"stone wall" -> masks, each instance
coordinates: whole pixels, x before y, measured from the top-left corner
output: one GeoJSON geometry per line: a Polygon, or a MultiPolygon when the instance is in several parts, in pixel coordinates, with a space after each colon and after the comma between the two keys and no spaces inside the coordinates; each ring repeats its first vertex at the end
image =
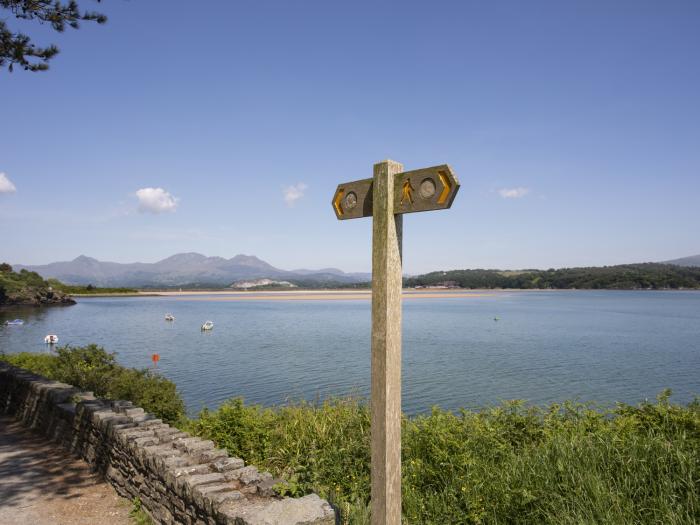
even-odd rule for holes
{"type": "Polygon", "coordinates": [[[130,499],[137,498],[156,523],[168,524],[303,525],[334,525],[337,517],[331,506],[315,494],[299,498],[282,498],[276,495],[273,486],[280,481],[252,466],[245,466],[243,459],[228,456],[225,450],[215,448],[213,442],[194,437],[168,425],[129,402],[100,400],[91,394],[0,362],[0,412],[11,414],[28,426],[81,457],[113,485],[119,494],[130,499]]]}

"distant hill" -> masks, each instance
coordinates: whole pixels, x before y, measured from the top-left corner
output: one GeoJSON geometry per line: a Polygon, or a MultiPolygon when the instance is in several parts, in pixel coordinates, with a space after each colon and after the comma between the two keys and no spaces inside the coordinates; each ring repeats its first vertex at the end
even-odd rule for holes
{"type": "Polygon", "coordinates": [[[25,270],[15,272],[9,264],[4,263],[0,265],[0,306],[27,305],[37,306],[56,305],[68,305],[75,304],[75,301],[62,291],[56,289],[39,275],[25,270]]]}
{"type": "Polygon", "coordinates": [[[690,256],[682,258],[672,260],[664,262],[667,264],[682,266],[687,266],[696,267],[700,266],[700,254],[698,255],[690,256]]]}
{"type": "Polygon", "coordinates": [[[440,286],[444,287],[477,288],[549,289],[700,289],[700,268],[656,263],[635,264],[599,267],[568,268],[544,270],[501,271],[497,270],[458,270],[434,272],[405,279],[405,285],[411,287],[440,286]]]}
{"type": "Polygon", "coordinates": [[[346,273],[339,269],[335,268],[324,268],[317,270],[299,269],[291,270],[292,273],[297,274],[301,276],[305,276],[323,274],[331,276],[337,275],[338,276],[348,276],[356,279],[360,282],[366,282],[371,281],[371,273],[365,272],[346,273]]]}
{"type": "Polygon", "coordinates": [[[154,263],[124,263],[106,262],[82,255],[73,260],[34,266],[14,265],[17,270],[25,269],[36,272],[44,278],[55,278],[67,284],[107,287],[188,287],[194,285],[219,286],[226,287],[237,281],[255,279],[280,279],[292,282],[296,280],[318,285],[349,284],[370,280],[369,274],[348,274],[336,269],[287,271],[274,267],[268,263],[252,255],[237,255],[229,259],[218,257],[208,257],[198,253],[180,253],[154,263]]]}

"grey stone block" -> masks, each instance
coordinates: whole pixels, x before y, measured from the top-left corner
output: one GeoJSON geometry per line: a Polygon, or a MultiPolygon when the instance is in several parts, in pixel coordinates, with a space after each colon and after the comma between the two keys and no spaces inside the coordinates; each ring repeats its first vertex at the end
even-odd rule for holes
{"type": "Polygon", "coordinates": [[[166,433],[159,435],[159,439],[161,443],[170,442],[174,446],[176,441],[184,438],[189,437],[189,434],[180,431],[176,429],[177,431],[173,433],[166,433]]]}
{"type": "Polygon", "coordinates": [[[259,472],[257,468],[253,466],[249,466],[233,470],[227,471],[225,473],[226,478],[231,481],[236,480],[240,481],[242,484],[247,485],[256,484],[264,480],[272,478],[271,474],[264,472],[263,473],[259,472]]]}
{"type": "Polygon", "coordinates": [[[146,428],[157,427],[163,425],[162,420],[154,416],[149,414],[145,414],[144,416],[137,417],[133,417],[132,420],[136,423],[138,427],[142,427],[146,428]]]}
{"type": "Polygon", "coordinates": [[[266,498],[278,496],[278,494],[274,487],[279,484],[284,482],[284,480],[270,476],[268,479],[264,479],[257,483],[257,493],[260,497],[264,497],[266,498]]]}
{"type": "Polygon", "coordinates": [[[190,454],[199,463],[208,463],[210,464],[218,460],[228,458],[228,454],[226,450],[213,448],[208,450],[198,450],[190,454]]]}
{"type": "Polygon", "coordinates": [[[165,470],[169,470],[186,466],[189,464],[187,458],[180,456],[175,456],[171,457],[167,457],[162,459],[162,463],[165,470]]]}
{"type": "Polygon", "coordinates": [[[188,436],[188,437],[174,440],[173,443],[176,448],[185,452],[191,453],[196,450],[203,450],[210,449],[214,448],[214,442],[207,440],[203,440],[200,438],[188,436]]]}
{"type": "Polygon", "coordinates": [[[135,439],[133,439],[133,442],[136,447],[141,447],[149,445],[154,445],[158,444],[158,439],[154,436],[147,436],[143,437],[139,437],[135,439]]]}
{"type": "Polygon", "coordinates": [[[330,505],[315,494],[311,494],[302,498],[295,499],[287,498],[280,500],[265,501],[246,504],[237,502],[227,502],[220,506],[219,514],[226,524],[235,525],[335,525],[335,513],[330,505]]]}
{"type": "Polygon", "coordinates": [[[179,467],[171,470],[172,474],[176,479],[182,476],[202,475],[211,473],[210,469],[208,465],[204,464],[205,465],[191,465],[183,467],[179,467]]]}
{"type": "Polygon", "coordinates": [[[56,406],[58,410],[74,415],[76,412],[76,404],[71,402],[67,402],[69,403],[65,403],[57,404],[56,406]]]}
{"type": "Polygon", "coordinates": [[[186,480],[188,484],[194,487],[201,485],[216,483],[224,483],[226,480],[225,476],[219,473],[209,473],[205,474],[200,474],[190,475],[186,480]]]}
{"type": "Polygon", "coordinates": [[[133,403],[131,401],[121,400],[113,400],[111,403],[112,407],[115,411],[120,413],[124,413],[123,411],[127,408],[133,407],[133,403]]]}
{"type": "Polygon", "coordinates": [[[192,493],[195,504],[206,509],[207,513],[212,514],[214,510],[215,496],[219,494],[230,494],[229,498],[226,499],[232,500],[239,499],[233,494],[235,493],[240,494],[240,492],[234,490],[230,483],[219,483],[213,484],[201,485],[194,487],[192,493]]]}
{"type": "Polygon", "coordinates": [[[140,416],[144,414],[145,412],[143,408],[135,407],[133,408],[124,408],[123,412],[126,416],[131,417],[140,416]]]}
{"type": "Polygon", "coordinates": [[[211,466],[218,472],[223,472],[240,469],[244,467],[245,465],[244,461],[240,458],[232,457],[227,457],[215,461],[211,466]]]}

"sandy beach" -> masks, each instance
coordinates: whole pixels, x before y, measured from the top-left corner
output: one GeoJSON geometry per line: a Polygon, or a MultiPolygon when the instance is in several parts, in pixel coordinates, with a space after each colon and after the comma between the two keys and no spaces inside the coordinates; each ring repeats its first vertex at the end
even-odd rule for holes
{"type": "MultiPolygon", "coordinates": [[[[184,300],[217,301],[245,301],[249,300],[268,301],[351,300],[371,300],[371,290],[282,290],[280,291],[257,291],[253,292],[239,291],[175,291],[153,292],[144,293],[143,295],[171,297],[184,300]]],[[[432,290],[404,290],[401,296],[405,299],[440,299],[494,296],[503,292],[491,290],[432,290]]]]}

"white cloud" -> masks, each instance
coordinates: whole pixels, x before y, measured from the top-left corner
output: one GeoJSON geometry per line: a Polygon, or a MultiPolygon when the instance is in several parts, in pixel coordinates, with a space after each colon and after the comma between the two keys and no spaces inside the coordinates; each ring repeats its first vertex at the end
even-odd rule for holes
{"type": "Polygon", "coordinates": [[[530,192],[530,188],[519,187],[514,188],[504,188],[497,190],[500,196],[505,199],[514,199],[521,198],[525,196],[530,192]]]}
{"type": "Polygon", "coordinates": [[[175,211],[179,202],[179,198],[177,198],[162,188],[143,188],[136,191],[136,196],[139,201],[139,211],[143,212],[158,213],[175,211]]]}
{"type": "Polygon", "coordinates": [[[0,193],[11,193],[16,191],[16,187],[10,180],[4,172],[0,172],[0,193]]]}
{"type": "Polygon", "coordinates": [[[283,189],[284,200],[290,207],[294,205],[296,201],[303,197],[304,193],[307,188],[306,184],[301,182],[295,185],[289,186],[283,189]]]}

